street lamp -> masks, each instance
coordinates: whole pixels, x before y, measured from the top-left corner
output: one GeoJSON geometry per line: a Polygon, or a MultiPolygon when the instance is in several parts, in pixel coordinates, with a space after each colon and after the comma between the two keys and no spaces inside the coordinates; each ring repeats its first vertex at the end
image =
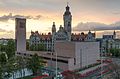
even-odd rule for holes
{"type": "Polygon", "coordinates": [[[103,61],[102,63],[103,59],[102,61],[102,55],[100,56],[101,64],[101,73],[100,71],[101,75],[101,79],[102,79],[102,68],[103,66],[102,65],[103,61]]]}
{"type": "Polygon", "coordinates": [[[80,49],[80,68],[82,68],[82,49],[80,49]]]}
{"type": "Polygon", "coordinates": [[[57,51],[56,53],[56,79],[57,79],[57,51]]]}
{"type": "Polygon", "coordinates": [[[52,38],[52,43],[51,54],[51,69],[52,67],[52,58],[53,48],[54,50],[53,45],[53,40],[52,38]]]}

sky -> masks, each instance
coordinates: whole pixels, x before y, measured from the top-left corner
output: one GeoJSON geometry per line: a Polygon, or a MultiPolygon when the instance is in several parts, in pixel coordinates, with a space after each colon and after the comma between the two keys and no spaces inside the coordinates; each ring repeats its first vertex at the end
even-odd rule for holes
{"type": "Polygon", "coordinates": [[[103,33],[104,34],[112,34],[113,30],[117,30],[116,31],[119,38],[120,31],[119,33],[120,27],[120,4],[119,6],[120,0],[0,0],[0,38],[14,38],[15,36],[14,32],[15,30],[15,20],[14,20],[16,17],[23,16],[27,18],[27,37],[28,39],[31,31],[39,31],[39,33],[46,33],[51,32],[52,23],[55,22],[56,24],[57,30],[61,24],[62,26],[63,24],[63,13],[65,12],[65,8],[67,4],[67,2],[69,2],[70,10],[72,14],[72,28],[74,33],[77,33],[83,31],[88,32],[88,30],[97,31],[97,37],[101,37],[103,33]]]}

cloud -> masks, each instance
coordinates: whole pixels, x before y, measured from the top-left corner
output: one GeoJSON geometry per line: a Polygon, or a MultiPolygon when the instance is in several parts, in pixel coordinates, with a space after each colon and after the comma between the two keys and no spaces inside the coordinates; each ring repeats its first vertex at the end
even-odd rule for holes
{"type": "Polygon", "coordinates": [[[10,30],[9,31],[4,29],[0,28],[0,34],[14,34],[14,31],[10,30]]]}
{"type": "Polygon", "coordinates": [[[112,14],[115,15],[120,15],[120,11],[119,10],[117,11],[113,11],[112,14]]]}
{"type": "Polygon", "coordinates": [[[10,30],[10,31],[5,30],[1,28],[0,29],[0,38],[14,38],[14,31],[10,30]]]}
{"type": "Polygon", "coordinates": [[[38,15],[32,19],[36,20],[39,20],[42,16],[41,15],[38,15]]]}
{"type": "Polygon", "coordinates": [[[4,15],[0,17],[0,21],[5,22],[7,22],[9,20],[13,20],[18,17],[25,17],[26,19],[30,19],[39,20],[42,16],[43,15],[38,15],[34,17],[29,15],[28,16],[20,15],[14,15],[11,13],[7,14],[9,15],[4,15]]]}
{"type": "MultiPolygon", "coordinates": [[[[15,36],[15,32],[12,30],[5,30],[1,28],[0,29],[0,38],[13,38],[14,40],[15,36]]],[[[31,32],[26,32],[26,38],[29,39],[29,37],[31,34],[31,32]]]]}
{"type": "MultiPolygon", "coordinates": [[[[7,30],[0,28],[0,38],[15,38],[15,32],[12,30],[7,30]]],[[[31,33],[32,32],[26,32],[26,38],[28,39],[31,33]]]]}
{"type": "Polygon", "coordinates": [[[0,32],[8,32],[5,30],[0,28],[0,32]]]}
{"type": "Polygon", "coordinates": [[[78,25],[74,27],[73,26],[73,31],[83,31],[94,30],[98,31],[101,30],[120,30],[120,22],[118,22],[108,25],[103,23],[93,22],[89,22],[85,23],[81,22],[82,23],[78,23],[78,25]]]}

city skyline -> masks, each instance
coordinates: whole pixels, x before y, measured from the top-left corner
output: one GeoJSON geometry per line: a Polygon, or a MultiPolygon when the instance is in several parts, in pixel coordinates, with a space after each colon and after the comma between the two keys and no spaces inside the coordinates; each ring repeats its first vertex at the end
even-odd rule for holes
{"type": "MultiPolygon", "coordinates": [[[[14,34],[15,26],[14,18],[15,18],[19,16],[23,16],[27,18],[27,38],[29,37],[30,33],[31,30],[35,31],[37,30],[41,33],[46,33],[50,31],[51,32],[52,23],[55,22],[56,22],[57,28],[57,30],[60,25],[63,25],[63,14],[65,10],[65,8],[67,4],[67,0],[63,1],[59,0],[46,0],[48,1],[40,0],[25,0],[19,1],[15,0],[7,1],[0,0],[0,5],[1,3],[0,10],[1,8],[0,15],[0,33],[1,37],[7,37],[14,38],[14,34]]],[[[102,30],[114,30],[118,29],[119,30],[120,28],[116,26],[120,26],[119,18],[120,16],[119,10],[120,8],[119,3],[120,1],[118,0],[113,0],[115,1],[109,0],[73,0],[75,1],[68,0],[70,8],[73,18],[72,26],[73,30],[73,32],[80,31],[96,30],[96,31],[100,30],[98,33],[98,37],[105,32],[102,30]],[[86,26],[86,29],[83,27],[86,26]]],[[[114,32],[112,31],[107,31],[110,32],[114,32]]],[[[118,33],[120,32],[118,31],[117,31],[118,33]]]]}

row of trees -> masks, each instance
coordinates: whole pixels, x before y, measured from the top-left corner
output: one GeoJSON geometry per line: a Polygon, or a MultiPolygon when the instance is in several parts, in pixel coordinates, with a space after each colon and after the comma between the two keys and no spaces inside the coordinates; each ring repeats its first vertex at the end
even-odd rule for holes
{"type": "MultiPolygon", "coordinates": [[[[30,50],[30,51],[46,51],[46,48],[45,45],[41,43],[41,44],[34,45],[34,44],[30,45],[29,47],[27,46],[27,50],[30,50]]],[[[27,45],[29,45],[27,44],[27,45]]]]}
{"type": "Polygon", "coordinates": [[[27,69],[31,71],[32,71],[33,75],[36,75],[41,73],[41,68],[44,66],[43,63],[42,57],[41,59],[37,54],[34,55],[30,58],[25,58],[17,56],[15,56],[15,44],[14,40],[9,40],[7,44],[5,45],[0,44],[0,79],[9,79],[12,75],[13,79],[15,79],[16,72],[20,72],[21,73],[20,75],[21,77],[25,76],[25,70],[23,69],[27,69]]]}
{"type": "Polygon", "coordinates": [[[12,76],[13,78],[14,79],[16,78],[16,72],[18,72],[22,74],[19,76],[24,77],[25,75],[25,70],[23,69],[29,69],[27,70],[32,71],[33,75],[35,75],[39,74],[40,76],[42,67],[44,67],[43,61],[42,58],[41,58],[36,54],[31,57],[33,58],[29,58],[17,57],[19,56],[12,57],[8,59],[6,58],[5,53],[1,53],[3,54],[0,54],[0,79],[7,79],[12,76]]]}
{"type": "Polygon", "coordinates": [[[27,68],[31,70],[33,73],[33,75],[37,75],[38,74],[42,75],[41,71],[44,66],[43,59],[36,54],[34,55],[33,56],[33,57],[28,60],[27,64],[27,68]]]}
{"type": "Polygon", "coordinates": [[[16,50],[15,45],[14,39],[13,41],[12,39],[8,41],[6,45],[0,44],[0,50],[1,52],[5,52],[7,55],[8,59],[14,56],[15,54],[15,48],[16,50]]]}
{"type": "Polygon", "coordinates": [[[116,57],[120,57],[120,49],[113,48],[109,50],[112,55],[112,56],[116,57]]]}

